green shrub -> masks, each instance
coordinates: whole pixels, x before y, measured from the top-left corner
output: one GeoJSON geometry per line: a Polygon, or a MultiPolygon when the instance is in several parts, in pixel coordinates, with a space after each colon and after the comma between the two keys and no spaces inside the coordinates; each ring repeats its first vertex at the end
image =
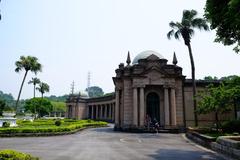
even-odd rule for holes
{"type": "Polygon", "coordinates": [[[3,122],[2,127],[6,128],[10,127],[10,123],[8,122],[3,122]]]}
{"type": "Polygon", "coordinates": [[[29,154],[22,153],[17,151],[11,150],[3,150],[1,151],[0,152],[0,160],[39,160],[39,158],[35,157],[33,157],[29,154]]]}
{"type": "Polygon", "coordinates": [[[222,128],[223,132],[230,133],[236,132],[240,133],[240,120],[230,120],[232,121],[227,121],[222,124],[222,128]]]}
{"type": "Polygon", "coordinates": [[[62,123],[63,122],[59,119],[55,121],[55,125],[58,126],[60,126],[62,123]]]}
{"type": "Polygon", "coordinates": [[[67,120],[61,121],[61,125],[60,126],[56,126],[55,123],[57,121],[49,120],[39,120],[32,122],[28,122],[18,121],[18,127],[10,128],[0,128],[0,134],[5,134],[24,133],[50,133],[69,132],[77,130],[81,128],[89,127],[90,126],[96,127],[101,126],[106,126],[107,124],[106,122],[96,121],[91,120],[90,124],[88,121],[89,120],[79,120],[72,122],[66,122],[67,120]]]}

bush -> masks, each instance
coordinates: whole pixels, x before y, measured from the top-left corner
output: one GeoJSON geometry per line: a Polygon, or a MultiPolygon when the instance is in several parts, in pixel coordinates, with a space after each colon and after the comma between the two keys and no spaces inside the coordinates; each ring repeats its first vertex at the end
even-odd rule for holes
{"type": "Polygon", "coordinates": [[[10,127],[10,123],[8,122],[3,122],[2,127],[6,128],[10,127]]]}
{"type": "Polygon", "coordinates": [[[222,128],[223,132],[230,133],[236,132],[240,133],[240,120],[230,120],[232,121],[227,121],[222,124],[222,128]]]}
{"type": "Polygon", "coordinates": [[[11,150],[3,150],[1,151],[0,152],[0,160],[39,160],[39,158],[35,157],[33,157],[29,154],[22,153],[17,151],[11,150]]]}
{"type": "Polygon", "coordinates": [[[61,120],[56,120],[55,123],[56,126],[60,126],[62,124],[61,120]]]}

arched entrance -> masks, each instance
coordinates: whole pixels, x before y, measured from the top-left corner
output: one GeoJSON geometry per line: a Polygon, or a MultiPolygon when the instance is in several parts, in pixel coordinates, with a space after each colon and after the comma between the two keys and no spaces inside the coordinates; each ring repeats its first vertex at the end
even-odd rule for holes
{"type": "Polygon", "coordinates": [[[152,122],[155,118],[159,123],[160,119],[160,102],[159,97],[157,93],[152,92],[148,94],[147,97],[147,105],[146,107],[147,115],[151,118],[152,122]]]}

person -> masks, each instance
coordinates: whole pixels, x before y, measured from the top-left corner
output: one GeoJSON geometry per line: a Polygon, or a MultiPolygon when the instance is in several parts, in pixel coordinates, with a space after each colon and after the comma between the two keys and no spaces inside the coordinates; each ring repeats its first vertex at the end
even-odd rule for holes
{"type": "Polygon", "coordinates": [[[156,133],[158,133],[159,127],[160,127],[158,122],[156,118],[154,118],[153,123],[154,131],[155,129],[156,133]]]}
{"type": "Polygon", "coordinates": [[[145,124],[147,128],[148,132],[150,129],[151,122],[151,118],[147,113],[146,117],[145,121],[146,120],[145,124]]]}

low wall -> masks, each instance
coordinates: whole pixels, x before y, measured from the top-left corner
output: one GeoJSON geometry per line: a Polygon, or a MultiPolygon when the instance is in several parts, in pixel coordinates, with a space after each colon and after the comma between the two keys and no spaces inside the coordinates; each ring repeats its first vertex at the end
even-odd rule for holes
{"type": "Polygon", "coordinates": [[[217,138],[217,139],[212,137],[201,134],[197,132],[187,132],[186,135],[188,138],[197,143],[203,146],[211,149],[218,152],[229,156],[240,160],[240,136],[222,136],[217,138]],[[233,140],[236,139],[238,140],[233,140]]]}

